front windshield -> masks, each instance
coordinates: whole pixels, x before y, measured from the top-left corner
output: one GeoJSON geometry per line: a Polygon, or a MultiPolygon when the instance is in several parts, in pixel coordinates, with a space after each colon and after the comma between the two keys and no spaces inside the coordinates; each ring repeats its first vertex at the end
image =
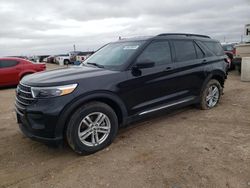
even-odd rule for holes
{"type": "Polygon", "coordinates": [[[83,62],[84,65],[94,65],[105,68],[115,70],[119,70],[127,61],[137,50],[145,41],[127,41],[129,42],[124,42],[112,43],[108,44],[99,50],[83,62]]]}

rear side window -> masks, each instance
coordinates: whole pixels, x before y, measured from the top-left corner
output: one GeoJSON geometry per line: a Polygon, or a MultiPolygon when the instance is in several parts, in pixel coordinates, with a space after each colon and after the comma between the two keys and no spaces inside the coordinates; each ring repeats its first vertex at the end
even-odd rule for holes
{"type": "Polygon", "coordinates": [[[18,61],[12,60],[0,60],[0,68],[6,68],[16,66],[18,63],[18,61]]]}
{"type": "Polygon", "coordinates": [[[196,52],[195,47],[193,41],[185,40],[175,40],[177,41],[173,41],[174,49],[175,47],[176,61],[178,62],[191,60],[196,59],[196,52]]]}
{"type": "Polygon", "coordinates": [[[208,48],[208,49],[212,51],[215,55],[220,56],[224,55],[224,51],[222,47],[219,42],[203,42],[203,44],[205,44],[208,48]]]}
{"type": "Polygon", "coordinates": [[[170,63],[171,63],[171,55],[170,46],[168,41],[155,41],[148,45],[147,47],[138,58],[136,62],[138,63],[143,62],[153,62],[157,65],[165,64],[170,63]]]}

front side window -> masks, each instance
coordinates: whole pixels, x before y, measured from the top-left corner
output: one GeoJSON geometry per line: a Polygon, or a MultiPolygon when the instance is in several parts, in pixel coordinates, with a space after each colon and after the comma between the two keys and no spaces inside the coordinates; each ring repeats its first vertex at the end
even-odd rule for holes
{"type": "Polygon", "coordinates": [[[0,68],[4,68],[13,67],[17,65],[18,63],[18,61],[12,60],[0,60],[0,68]]]}
{"type": "Polygon", "coordinates": [[[147,47],[137,59],[136,62],[138,63],[153,62],[157,65],[168,64],[166,63],[171,63],[171,55],[170,46],[168,41],[155,41],[148,45],[147,47]]]}
{"type": "Polygon", "coordinates": [[[193,41],[185,40],[175,40],[177,41],[173,41],[174,49],[175,47],[176,61],[178,62],[187,61],[196,59],[196,53],[193,41]]]}
{"type": "Polygon", "coordinates": [[[101,67],[114,70],[120,70],[121,67],[136,53],[140,46],[144,44],[146,42],[144,41],[129,41],[125,42],[120,42],[107,44],[107,45],[103,47],[83,62],[84,65],[91,64],[95,64],[101,67]]]}

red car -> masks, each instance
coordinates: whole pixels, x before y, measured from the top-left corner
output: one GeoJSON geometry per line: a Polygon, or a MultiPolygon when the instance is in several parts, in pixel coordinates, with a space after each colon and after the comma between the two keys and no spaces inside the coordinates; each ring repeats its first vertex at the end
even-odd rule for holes
{"type": "Polygon", "coordinates": [[[43,71],[46,69],[46,65],[43,63],[34,63],[30,61],[24,59],[18,58],[11,58],[8,57],[4,58],[0,58],[0,87],[5,86],[17,85],[22,78],[27,75],[30,74],[41,71],[43,71]]]}
{"type": "Polygon", "coordinates": [[[229,65],[229,69],[233,70],[235,68],[233,64],[232,63],[233,60],[236,54],[235,44],[229,44],[225,43],[227,44],[222,44],[223,49],[225,53],[228,57],[229,58],[228,61],[229,63],[230,61],[229,65]]]}

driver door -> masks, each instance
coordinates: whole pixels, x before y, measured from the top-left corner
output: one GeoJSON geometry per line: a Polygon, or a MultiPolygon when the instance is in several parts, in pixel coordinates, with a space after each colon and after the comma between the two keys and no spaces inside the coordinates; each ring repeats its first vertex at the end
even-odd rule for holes
{"type": "Polygon", "coordinates": [[[132,68],[127,71],[128,80],[126,84],[128,88],[126,90],[127,92],[123,94],[124,101],[126,101],[128,109],[130,115],[138,113],[146,109],[149,109],[161,105],[170,101],[177,97],[178,98],[182,94],[176,94],[174,89],[175,81],[172,74],[174,70],[174,65],[172,61],[172,57],[171,52],[169,41],[165,40],[156,40],[151,42],[137,58],[134,62],[132,68]],[[135,67],[138,64],[144,64],[147,63],[154,63],[154,67],[140,68],[135,67]]]}

